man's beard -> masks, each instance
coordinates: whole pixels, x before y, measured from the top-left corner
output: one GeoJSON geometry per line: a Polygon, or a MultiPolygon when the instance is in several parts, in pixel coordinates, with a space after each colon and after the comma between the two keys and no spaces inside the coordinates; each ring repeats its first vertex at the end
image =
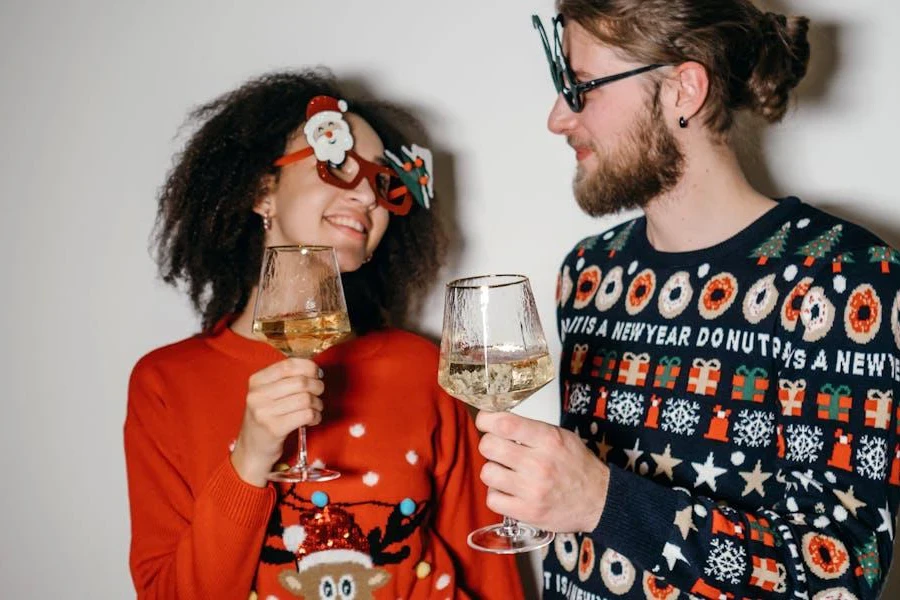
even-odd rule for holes
{"type": "Polygon", "coordinates": [[[621,146],[614,150],[601,151],[593,146],[598,163],[593,173],[585,173],[580,166],[574,179],[574,192],[577,203],[583,211],[592,216],[603,216],[625,210],[645,207],[655,198],[673,188],[684,174],[684,157],[673,135],[665,126],[659,99],[659,88],[657,88],[647,115],[636,122],[631,132],[627,134],[621,146]]]}

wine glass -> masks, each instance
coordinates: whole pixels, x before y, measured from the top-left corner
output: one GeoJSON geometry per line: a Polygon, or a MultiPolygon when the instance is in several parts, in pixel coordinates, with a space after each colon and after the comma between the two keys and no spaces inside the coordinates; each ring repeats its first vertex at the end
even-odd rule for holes
{"type": "MultiPolygon", "coordinates": [[[[448,394],[481,410],[498,411],[510,410],[553,379],[553,367],[528,278],[520,275],[487,275],[454,280],[447,284],[438,376],[438,383],[448,394]]],[[[503,523],[480,528],[468,534],[468,542],[471,547],[483,551],[505,554],[525,552],[543,547],[554,539],[554,535],[504,516],[503,523]]]]}
{"type": "MultiPolygon", "coordinates": [[[[273,246],[265,249],[253,316],[253,332],[284,354],[291,357],[311,358],[347,337],[351,331],[337,260],[333,248],[324,246],[273,246]]],[[[308,466],[306,427],[300,427],[297,462],[285,471],[274,471],[268,474],[268,480],[280,482],[324,482],[341,477],[338,471],[308,466]]]]}

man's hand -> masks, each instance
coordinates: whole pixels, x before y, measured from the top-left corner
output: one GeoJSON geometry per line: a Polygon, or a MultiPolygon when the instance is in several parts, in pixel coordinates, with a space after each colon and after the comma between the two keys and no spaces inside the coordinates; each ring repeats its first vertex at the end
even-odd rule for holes
{"type": "Polygon", "coordinates": [[[596,528],[605,505],[609,478],[609,468],[588,450],[576,434],[564,429],[509,413],[481,411],[476,418],[476,427],[485,433],[479,445],[479,451],[489,462],[482,468],[481,479],[488,487],[487,505],[491,510],[548,531],[561,532],[588,532],[596,528]]]}

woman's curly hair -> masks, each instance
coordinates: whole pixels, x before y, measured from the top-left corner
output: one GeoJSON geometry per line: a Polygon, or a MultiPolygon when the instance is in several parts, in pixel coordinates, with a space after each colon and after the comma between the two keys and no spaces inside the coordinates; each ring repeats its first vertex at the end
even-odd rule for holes
{"type": "MultiPolygon", "coordinates": [[[[252,210],[262,193],[265,175],[279,176],[272,163],[283,154],[294,133],[304,123],[306,106],[317,94],[346,99],[352,111],[367,121],[378,134],[385,147],[400,155],[400,146],[425,142],[420,124],[407,112],[385,103],[348,97],[330,72],[322,69],[265,74],[191,111],[186,124],[197,127],[169,173],[159,195],[155,239],[156,260],[163,280],[173,285],[183,284],[202,320],[203,331],[209,333],[220,321],[244,310],[258,279],[264,247],[263,219],[252,210]]],[[[370,261],[354,272],[341,274],[353,330],[360,334],[388,326],[401,326],[413,317],[444,260],[446,237],[437,215],[415,204],[405,217],[391,216],[386,232],[370,261]]]]}

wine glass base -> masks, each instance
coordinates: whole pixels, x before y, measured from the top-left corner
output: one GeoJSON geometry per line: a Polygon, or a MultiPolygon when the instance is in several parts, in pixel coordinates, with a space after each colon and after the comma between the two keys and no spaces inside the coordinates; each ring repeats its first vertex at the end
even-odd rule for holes
{"type": "Polygon", "coordinates": [[[549,544],[555,537],[554,533],[541,530],[526,524],[519,523],[515,527],[515,535],[509,535],[506,528],[502,524],[498,524],[484,527],[471,532],[467,539],[468,545],[477,550],[501,554],[513,554],[527,552],[541,548],[549,544]]]}
{"type": "Polygon", "coordinates": [[[327,469],[308,467],[304,469],[295,468],[279,471],[269,473],[268,478],[272,482],[291,483],[318,482],[325,482],[337,479],[342,475],[339,472],[327,469]]]}

